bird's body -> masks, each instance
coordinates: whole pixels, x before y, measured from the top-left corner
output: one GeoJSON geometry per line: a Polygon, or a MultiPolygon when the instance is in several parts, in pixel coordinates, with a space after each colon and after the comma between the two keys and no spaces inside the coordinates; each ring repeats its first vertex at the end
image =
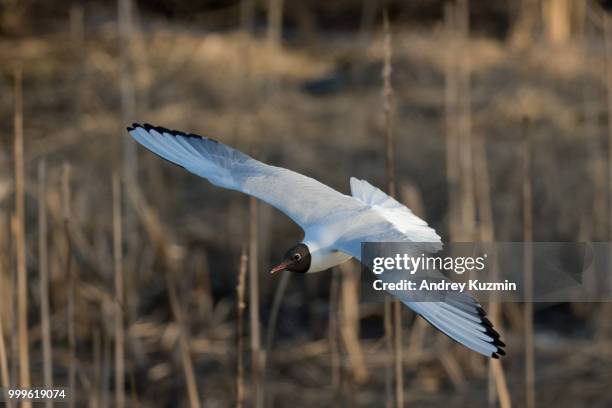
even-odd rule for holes
{"type": "MultiPolygon", "coordinates": [[[[304,231],[304,239],[288,251],[284,259],[272,272],[286,270],[303,273],[320,272],[353,258],[361,262],[361,243],[366,242],[404,242],[417,244],[419,251],[434,252],[442,247],[441,239],[435,231],[403,205],[366,181],[350,178],[351,195],[345,195],[311,178],[286,169],[265,164],[214,140],[195,135],[154,126],[133,124],[128,130],[131,136],[146,148],[163,158],[209,180],[214,185],[243,192],[256,197],[279,209],[301,226],[304,231]]],[[[466,293],[446,292],[444,302],[418,302],[406,292],[391,293],[448,336],[479,353],[496,358],[504,353],[504,346],[479,304],[466,293]]]]}
{"type": "MultiPolygon", "coordinates": [[[[409,229],[413,235],[410,241],[417,237],[419,243],[429,243],[428,249],[436,250],[441,247],[440,237],[426,223],[415,216],[411,211],[383,192],[362,180],[351,178],[351,196],[342,194],[347,204],[333,216],[327,217],[321,222],[305,228],[305,237],[303,241],[309,248],[312,256],[311,266],[308,272],[317,272],[328,269],[346,261],[355,256],[360,250],[361,241],[356,242],[354,238],[371,236],[376,233],[388,236],[395,233],[397,241],[404,241],[408,238],[405,234],[409,229]]],[[[389,236],[386,240],[391,241],[389,236]]]]}
{"type": "Polygon", "coordinates": [[[351,259],[351,256],[340,251],[331,245],[323,247],[318,247],[318,243],[313,240],[304,240],[303,243],[308,247],[311,254],[311,265],[306,273],[320,272],[341,264],[351,259]]]}

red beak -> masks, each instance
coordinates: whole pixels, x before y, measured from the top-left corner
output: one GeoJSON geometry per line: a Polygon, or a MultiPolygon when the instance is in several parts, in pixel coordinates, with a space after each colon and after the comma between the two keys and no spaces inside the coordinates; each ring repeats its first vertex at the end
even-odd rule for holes
{"type": "Polygon", "coordinates": [[[270,272],[272,274],[273,274],[280,271],[286,270],[291,264],[291,262],[289,261],[283,261],[278,265],[273,268],[270,272]]]}

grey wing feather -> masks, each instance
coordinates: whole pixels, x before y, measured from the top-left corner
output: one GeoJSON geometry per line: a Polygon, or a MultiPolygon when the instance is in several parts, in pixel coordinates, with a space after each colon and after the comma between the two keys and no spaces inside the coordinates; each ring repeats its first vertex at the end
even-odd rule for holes
{"type": "MultiPolygon", "coordinates": [[[[501,355],[505,355],[505,344],[500,340],[500,336],[486,317],[486,314],[479,303],[468,294],[464,292],[448,291],[437,293],[431,297],[442,301],[427,301],[419,300],[410,291],[402,290],[387,291],[417,313],[432,325],[454,340],[475,351],[489,357],[497,358],[501,355]]],[[[361,262],[361,242],[351,241],[338,244],[338,249],[353,256],[361,262]]],[[[396,283],[403,279],[411,279],[412,275],[406,274],[384,272],[376,277],[387,283],[396,283]]],[[[376,242],[391,242],[393,237],[382,234],[374,235],[363,241],[376,242]]],[[[448,280],[443,274],[428,272],[426,280],[431,281],[448,280]]],[[[397,243],[405,240],[397,239],[397,243]]]]}
{"type": "Polygon", "coordinates": [[[235,149],[211,139],[174,130],[148,125],[134,124],[126,130],[140,144],[159,156],[189,171],[206,179],[214,185],[242,192],[256,197],[275,207],[287,215],[303,228],[311,224],[319,222],[337,212],[357,207],[359,203],[351,197],[344,195],[314,179],[286,169],[262,163],[235,149]]]}

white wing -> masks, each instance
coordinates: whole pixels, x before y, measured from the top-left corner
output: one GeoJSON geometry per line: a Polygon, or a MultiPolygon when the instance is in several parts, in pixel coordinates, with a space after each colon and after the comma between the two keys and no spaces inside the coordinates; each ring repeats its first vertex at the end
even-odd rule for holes
{"type": "Polygon", "coordinates": [[[157,155],[202,177],[217,186],[239,191],[256,197],[277,208],[291,218],[304,229],[310,224],[322,222],[328,217],[350,212],[362,205],[357,201],[321,183],[314,179],[286,169],[265,164],[256,160],[237,150],[209,138],[155,126],[134,124],[126,129],[136,141],[157,155]]]}
{"type": "Polygon", "coordinates": [[[343,251],[352,254],[361,252],[361,242],[413,242],[422,250],[426,252],[436,252],[442,248],[441,238],[427,223],[412,213],[412,211],[379,189],[373,186],[366,181],[351,177],[350,181],[352,196],[362,204],[362,208],[351,215],[350,219],[343,223],[342,232],[335,245],[341,245],[343,251]]]}
{"type": "MultiPolygon", "coordinates": [[[[338,241],[335,247],[361,261],[361,242],[414,242],[415,257],[422,252],[437,252],[442,246],[440,238],[428,224],[416,216],[407,208],[383,192],[364,181],[351,178],[352,195],[370,207],[370,211],[363,211],[353,217],[352,225],[338,241]]],[[[389,292],[435,327],[456,341],[475,351],[487,356],[497,358],[501,355],[505,355],[503,348],[505,344],[499,339],[499,335],[493,328],[480,304],[468,294],[461,292],[452,292],[436,293],[445,301],[418,301],[409,291],[397,290],[389,292]]],[[[386,282],[395,282],[408,277],[395,274],[383,273],[376,277],[386,282]]],[[[427,281],[448,280],[443,274],[428,272],[427,281]]]]}

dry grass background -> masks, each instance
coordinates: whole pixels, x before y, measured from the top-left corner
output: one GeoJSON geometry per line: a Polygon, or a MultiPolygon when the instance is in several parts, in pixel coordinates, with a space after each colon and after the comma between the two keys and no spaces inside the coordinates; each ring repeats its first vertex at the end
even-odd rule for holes
{"type": "MultiPolygon", "coordinates": [[[[266,338],[279,279],[265,273],[285,248],[301,238],[299,229],[281,214],[264,204],[249,208],[248,199],[237,193],[218,189],[138,148],[138,182],[135,186],[118,173],[125,126],[135,120],[202,134],[245,150],[261,160],[302,172],[347,193],[349,176],[364,178],[378,186],[385,186],[384,117],[382,89],[384,46],[381,29],[366,33],[331,31],[304,45],[277,47],[262,36],[250,36],[241,31],[210,32],[203,28],[139,15],[129,41],[128,78],[134,90],[134,111],[127,120],[119,86],[122,77],[117,23],[75,11],[48,32],[16,38],[1,36],[0,117],[0,313],[7,359],[1,374],[18,383],[17,252],[20,242],[12,217],[15,212],[13,133],[15,65],[22,69],[25,188],[25,248],[28,276],[28,316],[31,384],[44,384],[43,341],[48,324],[52,344],[53,384],[66,385],[74,368],[78,406],[183,406],[228,406],[253,403],[255,381],[265,406],[385,406],[385,368],[389,361],[383,338],[382,302],[368,294],[355,265],[311,276],[291,276],[281,301],[272,341],[263,340],[263,365],[252,378],[251,340],[236,341],[236,333],[253,333],[248,279],[244,283],[249,232],[256,232],[249,270],[257,266],[262,338],[266,338]],[[39,270],[49,271],[49,319],[40,319],[39,309],[45,304],[39,270]],[[47,229],[39,229],[41,217],[48,217],[47,229]],[[47,242],[48,255],[38,255],[47,242]],[[115,394],[123,382],[125,395],[115,394]]],[[[586,34],[561,45],[536,40],[527,47],[512,47],[506,42],[479,35],[469,36],[461,50],[470,62],[471,135],[483,140],[496,240],[523,240],[522,122],[529,117],[533,223],[533,241],[607,240],[609,224],[607,171],[608,77],[602,15],[588,15],[586,34]]],[[[397,193],[447,238],[451,232],[446,168],[445,75],[454,46],[442,22],[425,28],[392,27],[395,167],[397,193]]],[[[603,304],[534,306],[535,390],[539,406],[609,406],[611,402],[612,343],[604,334],[612,314],[603,304]]],[[[438,337],[403,310],[403,397],[407,404],[422,406],[471,406],[487,404],[487,367],[485,361],[438,337]]],[[[500,320],[509,355],[502,362],[513,405],[524,406],[523,319],[518,305],[501,305],[500,320]]]]}

